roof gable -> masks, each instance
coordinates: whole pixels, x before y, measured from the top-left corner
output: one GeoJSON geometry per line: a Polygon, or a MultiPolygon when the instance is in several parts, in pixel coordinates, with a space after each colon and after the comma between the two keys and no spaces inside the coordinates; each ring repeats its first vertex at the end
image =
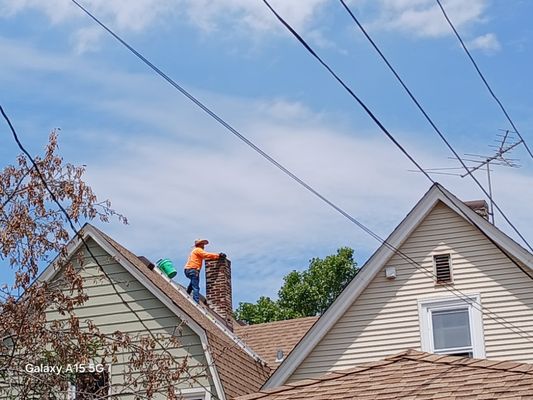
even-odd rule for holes
{"type": "MultiPolygon", "coordinates": [[[[204,307],[196,303],[187,295],[181,287],[165,277],[155,269],[150,271],[138,257],[92,225],[86,224],[79,232],[85,242],[89,237],[109,254],[139,282],[173,312],[199,336],[204,344],[204,349],[215,382],[222,381],[225,390],[219,395],[232,397],[257,390],[264,382],[270,374],[270,370],[260,358],[208,310],[204,307]],[[230,364],[235,364],[243,374],[234,373],[233,369],[230,364]]],[[[39,281],[49,281],[59,272],[52,262],[39,277],[39,281]]],[[[67,256],[71,257],[83,245],[83,241],[76,237],[67,245],[67,256]]]]}
{"type": "Polygon", "coordinates": [[[385,241],[392,246],[383,244],[369,259],[358,274],[335,301],[308,332],[266,383],[264,388],[272,388],[283,384],[300,365],[356,300],[382,268],[422,222],[440,201],[468,223],[472,225],[484,235],[501,250],[514,260],[524,265],[529,271],[533,271],[533,255],[524,249],[502,232],[472,210],[440,185],[435,183],[385,241]]]}

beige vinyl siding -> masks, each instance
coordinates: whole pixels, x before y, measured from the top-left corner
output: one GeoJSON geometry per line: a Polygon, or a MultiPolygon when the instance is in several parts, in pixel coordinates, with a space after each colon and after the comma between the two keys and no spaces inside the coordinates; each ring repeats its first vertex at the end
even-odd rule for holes
{"type": "Polygon", "coordinates": [[[433,276],[433,254],[450,252],[452,261],[453,287],[465,294],[480,294],[482,307],[486,357],[490,359],[519,361],[533,363],[533,281],[529,278],[475,228],[446,206],[439,202],[423,221],[400,247],[403,252],[427,269],[425,273],[396,255],[391,258],[352,305],[294,372],[288,381],[293,381],[312,377],[332,370],[350,367],[364,362],[376,360],[409,349],[421,350],[418,300],[431,298],[456,297],[441,285],[436,285],[433,276]],[[529,334],[529,340],[490,317],[489,310],[504,318],[529,334]],[[398,277],[394,280],[386,280],[384,272],[385,266],[396,266],[398,277]]]}
{"type": "MultiPolygon", "coordinates": [[[[183,380],[174,382],[175,388],[205,387],[215,394],[215,389],[206,367],[207,363],[199,336],[186,325],[169,309],[126,270],[92,240],[88,244],[92,252],[115,284],[116,289],[131,308],[137,313],[138,317],[127,308],[91,257],[86,254],[83,259],[84,268],[80,271],[84,281],[84,287],[90,299],[83,306],[76,309],[76,314],[81,320],[90,319],[99,327],[101,332],[112,333],[118,330],[128,334],[134,339],[149,333],[138,319],[140,318],[153,334],[166,336],[177,335],[181,346],[168,349],[180,363],[187,356],[189,368],[188,372],[194,379],[184,376],[183,380]]],[[[117,385],[123,382],[122,373],[128,364],[130,353],[118,353],[118,362],[112,364],[111,371],[111,383],[117,385]]],[[[49,320],[65,318],[56,312],[49,312],[49,320]]]]}

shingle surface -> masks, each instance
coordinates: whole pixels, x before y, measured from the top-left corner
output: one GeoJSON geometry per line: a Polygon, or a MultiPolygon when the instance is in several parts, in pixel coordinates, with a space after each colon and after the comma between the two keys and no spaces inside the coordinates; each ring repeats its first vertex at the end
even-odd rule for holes
{"type": "Polygon", "coordinates": [[[471,359],[450,356],[438,357],[428,357],[427,353],[410,350],[388,358],[383,361],[364,364],[358,367],[327,374],[316,379],[296,382],[277,388],[239,397],[238,400],[248,400],[257,399],[268,400],[309,399],[313,400],[326,399],[373,399],[377,400],[396,399],[428,400],[447,399],[455,400],[464,399],[474,400],[491,399],[515,399],[520,400],[533,399],[533,371],[527,367],[531,365],[511,362],[497,362],[482,360],[473,363],[471,359]]]}
{"type": "Polygon", "coordinates": [[[278,367],[280,363],[275,361],[278,349],[282,350],[285,358],[318,319],[318,317],[306,317],[290,320],[267,323],[241,326],[235,326],[234,331],[243,341],[265,360],[270,368],[274,370],[278,367]]]}
{"type": "Polygon", "coordinates": [[[192,304],[184,293],[174,287],[157,272],[149,270],[141,260],[134,254],[115,241],[104,233],[92,226],[113,248],[148,279],[167,295],[172,302],[178,307],[192,320],[202,327],[206,332],[210,349],[216,369],[223,385],[226,397],[230,399],[259,390],[270,374],[270,368],[259,360],[255,359],[245,351],[233,340],[216,326],[214,322],[215,316],[208,317],[201,312],[196,305],[192,304]]]}

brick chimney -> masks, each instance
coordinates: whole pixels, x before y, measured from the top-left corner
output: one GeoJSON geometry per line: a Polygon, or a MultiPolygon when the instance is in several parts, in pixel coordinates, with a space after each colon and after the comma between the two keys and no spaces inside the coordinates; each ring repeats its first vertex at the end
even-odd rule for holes
{"type": "Polygon", "coordinates": [[[222,260],[206,260],[206,296],[207,304],[211,310],[215,311],[221,318],[229,329],[233,330],[232,321],[232,297],[231,274],[231,262],[227,259],[222,260]]]}
{"type": "Polygon", "coordinates": [[[484,200],[476,200],[472,201],[467,201],[463,203],[466,205],[478,214],[487,220],[489,220],[489,207],[486,201],[484,200]]]}

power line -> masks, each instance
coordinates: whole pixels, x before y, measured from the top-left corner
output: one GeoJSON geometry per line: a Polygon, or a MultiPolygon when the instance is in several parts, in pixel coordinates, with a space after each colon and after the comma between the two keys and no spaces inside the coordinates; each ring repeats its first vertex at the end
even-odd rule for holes
{"type": "MultiPolygon", "coordinates": [[[[128,44],[86,9],[75,0],[70,0],[75,4],[91,18],[131,52],[141,60],[176,89],[189,99],[201,109],[239,139],[288,176],[314,195],[369,234],[374,237],[372,232],[348,213],[320,193],[311,186],[297,176],[251,141],[218,115],[157,67],[140,53],[128,44]]],[[[412,160],[417,166],[416,161],[412,160]]]]}
{"type": "MultiPolygon", "coordinates": [[[[70,0],[75,4],[91,18],[131,52],[141,60],[176,89],[192,101],[205,112],[238,138],[296,182],[335,210],[383,245],[402,257],[417,268],[421,268],[436,278],[434,273],[423,267],[410,257],[397,248],[386,241],[347,212],[324,196],[269,155],[220,117],[153,64],[141,54],[127,43],[86,9],[75,0],[70,0]]],[[[431,178],[400,144],[396,140],[366,106],[345,84],[345,89],[358,99],[362,107],[373,116],[373,120],[387,133],[389,137],[416,166],[420,170],[427,176],[429,180],[436,184],[431,178]]],[[[502,321],[506,321],[508,325],[520,331],[520,328],[507,321],[502,317],[497,317],[502,321]]],[[[456,296],[469,304],[473,303],[467,299],[455,293],[456,296]]],[[[447,194],[437,185],[438,189],[450,200],[447,194]]],[[[446,290],[458,292],[457,289],[446,287],[446,290]]],[[[315,54],[309,46],[300,38],[301,40],[311,52],[315,54]]],[[[287,24],[286,26],[299,37],[299,35],[291,28],[287,24]]],[[[477,227],[474,221],[470,220],[470,222],[477,227]]],[[[526,340],[533,340],[526,336],[526,340]]],[[[343,84],[342,80],[336,78],[343,84]]],[[[334,75],[333,71],[327,67],[334,75]]],[[[266,1],[264,2],[270,7],[266,1]]],[[[271,8],[274,13],[276,12],[271,8]]]]}
{"type": "MultiPolygon", "coordinates": [[[[192,101],[205,112],[238,138],[296,182],[360,228],[375,239],[383,243],[382,239],[363,224],[340,207],[331,201],[288,169],[242,134],[171,78],[121,38],[85,8],[75,0],[70,0],[118,41],[176,89],[192,101]]],[[[420,170],[434,183],[435,183],[427,173],[423,169],[396,140],[366,106],[345,84],[344,87],[353,94],[358,100],[363,107],[372,115],[374,120],[386,133],[389,137],[415,165],[420,170]]],[[[298,34],[290,28],[296,35],[298,34]]],[[[310,51],[312,50],[307,46],[310,51]]]]}
{"type": "Polygon", "coordinates": [[[358,19],[347,5],[344,0],[339,0],[352,19],[382,59],[414,103],[433,129],[458,160],[469,175],[483,192],[509,225],[528,246],[533,251],[525,239],[514,225],[494,200],[490,194],[473,174],[473,170],[468,167],[447,139],[431,118],[394,68],[378,46],[365,29],[358,19]]]}
{"type": "MultiPolygon", "coordinates": [[[[381,123],[370,110],[355,94],[333,70],[321,58],[299,34],[274,10],[267,0],[262,0],[275,16],[318,61],[341,85],[363,108],[371,118],[380,128],[386,135],[413,163],[434,185],[435,181],[429,175],[406,151],[396,140],[381,123]]],[[[499,249],[502,253],[531,279],[533,280],[533,277],[518,263],[491,238],[485,234],[483,235],[499,249]]],[[[381,238],[382,243],[403,257],[409,258],[414,265],[423,268],[417,263],[398,249],[392,246],[381,238]]],[[[476,222],[472,220],[469,216],[461,212],[466,219],[473,225],[483,232],[479,227],[476,222]]],[[[440,192],[451,201],[447,193],[442,190],[438,184],[437,186],[440,192]]],[[[519,235],[524,241],[529,248],[533,251],[533,249],[521,234],[517,231],[519,235]]]]}
{"type": "MultiPolygon", "coordinates": [[[[137,319],[152,338],[171,359],[174,360],[174,356],[165,347],[152,332],[134,309],[131,307],[118,290],[115,284],[98,260],[88,245],[85,239],[76,228],[70,216],[63,206],[58,200],[56,196],[49,186],[34,159],[25,148],[20,141],[15,129],[11,121],[5,112],[2,106],[0,104],[0,112],[10,128],[12,135],[19,148],[29,159],[35,171],[52,200],[57,206],[65,217],[71,229],[74,233],[81,241],[91,257],[94,261],[100,270],[107,279],[115,292],[121,301],[126,307],[137,319]]],[[[212,394],[210,389],[203,387],[212,394]]]]}
{"type": "MultiPolygon", "coordinates": [[[[376,124],[380,129],[398,148],[426,177],[431,182],[434,184],[435,182],[431,177],[420,165],[405,149],[383,125],[380,121],[366,105],[354,92],[333,70],[311,47],[294,29],[291,25],[284,20],[274,9],[267,0],[262,0],[265,4],[274,15],[293,35],[304,47],[331,75],[349,94],[364,110],[367,114],[376,124]]],[[[513,224],[509,222],[514,230],[532,252],[533,248],[513,224]]]]}
{"type": "Polygon", "coordinates": [[[14,127],[11,121],[5,112],[2,106],[0,104],[0,112],[10,128],[12,135],[20,150],[27,156],[40,180],[41,180],[45,188],[52,200],[58,207],[66,219],[71,229],[82,242],[92,258],[102,272],[110,282],[114,290],[121,300],[126,306],[139,320],[147,330],[151,332],[137,314],[123,298],[113,282],[103,267],[92,252],[86,241],[76,228],[70,216],[63,206],[58,200],[56,196],[49,186],[34,159],[21,143],[14,127]]]}
{"type": "Polygon", "coordinates": [[[436,0],[444,16],[467,55],[481,79],[492,97],[497,103],[507,119],[516,133],[519,137],[530,156],[533,158],[533,154],[532,152],[518,130],[504,106],[494,92],[486,79],[477,64],[458,32],[454,25],[450,19],[442,5],[440,0],[436,0]]]}

